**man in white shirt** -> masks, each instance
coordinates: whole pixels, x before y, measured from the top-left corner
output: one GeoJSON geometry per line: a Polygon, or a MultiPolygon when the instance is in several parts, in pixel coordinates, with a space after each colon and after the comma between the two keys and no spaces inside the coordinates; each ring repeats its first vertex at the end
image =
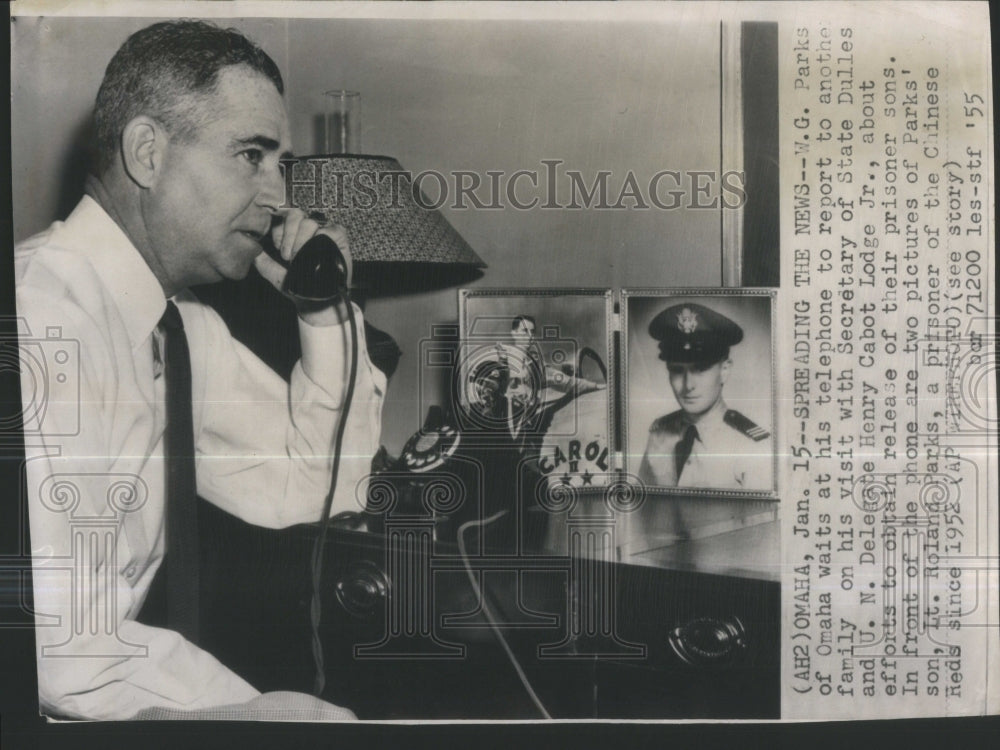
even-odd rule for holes
{"type": "Polygon", "coordinates": [[[695,303],[673,305],[659,313],[649,325],[649,334],[659,342],[660,359],[665,361],[671,388],[681,409],[656,419],[651,425],[645,453],[639,471],[639,478],[649,486],[765,491],[773,488],[770,432],[736,410],[728,408],[723,398],[723,388],[733,371],[729,348],[742,341],[743,332],[739,325],[715,310],[695,303]]]}
{"type": "MultiPolygon", "coordinates": [[[[42,340],[48,402],[39,410],[30,345],[22,348],[22,388],[25,411],[27,497],[33,558],[40,703],[44,712],[70,718],[126,719],[151,710],[186,711],[244,704],[261,711],[305,706],[315,718],[351,715],[305,696],[272,701],[179,633],[135,621],[165,554],[164,383],[158,322],[170,303],[178,308],[190,351],[197,494],[246,521],[273,528],[318,521],[331,480],[334,436],[343,413],[351,347],[346,304],[298,308],[302,356],[287,383],[232,337],[219,316],[186,290],[193,285],[244,277],[252,265],[280,290],[285,268],[260,250],[268,232],[286,262],[317,232],[326,232],[349,257],[346,232],[338,227],[323,228],[296,209],[285,208],[280,158],[289,154],[289,128],[280,73],[268,55],[239,34],[194,21],[159,23],[130,36],[109,64],[96,101],[97,163],[84,197],[69,217],[16,248],[17,315],[25,321],[24,341],[42,340]]],[[[357,509],[379,440],[385,378],[368,360],[358,311],[359,360],[356,388],[347,420],[332,513],[357,509]]]]}

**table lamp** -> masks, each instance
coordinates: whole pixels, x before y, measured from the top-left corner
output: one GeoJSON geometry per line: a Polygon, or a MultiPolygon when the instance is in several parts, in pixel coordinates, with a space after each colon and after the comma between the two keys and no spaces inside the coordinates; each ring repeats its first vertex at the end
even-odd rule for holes
{"type": "Polygon", "coordinates": [[[301,157],[284,161],[287,202],[329,222],[344,226],[348,231],[354,270],[352,287],[366,296],[373,296],[433,290],[466,283],[481,276],[486,265],[443,215],[413,182],[411,176],[396,159],[388,156],[336,154],[301,157]]]}

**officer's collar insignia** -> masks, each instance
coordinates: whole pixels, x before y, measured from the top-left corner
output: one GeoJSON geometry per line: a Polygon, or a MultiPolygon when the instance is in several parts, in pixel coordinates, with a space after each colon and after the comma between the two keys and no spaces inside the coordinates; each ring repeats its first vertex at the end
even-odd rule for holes
{"type": "Polygon", "coordinates": [[[690,309],[685,307],[681,311],[677,316],[678,322],[678,328],[685,334],[691,334],[697,329],[698,323],[697,314],[690,309]]]}

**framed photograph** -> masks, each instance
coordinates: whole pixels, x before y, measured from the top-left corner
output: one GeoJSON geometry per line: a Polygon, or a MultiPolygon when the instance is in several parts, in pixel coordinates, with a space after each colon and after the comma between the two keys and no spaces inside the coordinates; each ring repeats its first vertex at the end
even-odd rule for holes
{"type": "Polygon", "coordinates": [[[549,486],[602,486],[608,484],[613,472],[610,442],[614,385],[613,353],[611,344],[612,298],[610,290],[582,290],[466,289],[459,291],[460,341],[454,390],[464,430],[515,442],[524,455],[533,457],[549,486]]]}
{"type": "Polygon", "coordinates": [[[625,474],[653,492],[720,497],[777,497],[776,469],[774,351],[772,330],[774,291],[764,289],[627,290],[623,292],[624,371],[623,452],[625,474]]]}

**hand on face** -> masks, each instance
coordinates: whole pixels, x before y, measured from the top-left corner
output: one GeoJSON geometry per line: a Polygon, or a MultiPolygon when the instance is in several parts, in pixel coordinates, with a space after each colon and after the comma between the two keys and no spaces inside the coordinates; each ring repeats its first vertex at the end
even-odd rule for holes
{"type": "MultiPolygon", "coordinates": [[[[284,262],[289,263],[309,240],[318,234],[324,234],[336,243],[347,263],[349,287],[352,266],[348,236],[345,228],[339,225],[322,227],[318,222],[309,218],[301,209],[282,209],[277,212],[278,219],[272,230],[272,240],[284,262]]],[[[318,326],[339,324],[346,319],[346,310],[341,302],[332,306],[307,303],[289,296],[295,302],[300,316],[309,324],[318,326]]],[[[254,264],[261,275],[284,294],[284,281],[288,271],[283,265],[262,251],[254,260],[254,264]]]]}

